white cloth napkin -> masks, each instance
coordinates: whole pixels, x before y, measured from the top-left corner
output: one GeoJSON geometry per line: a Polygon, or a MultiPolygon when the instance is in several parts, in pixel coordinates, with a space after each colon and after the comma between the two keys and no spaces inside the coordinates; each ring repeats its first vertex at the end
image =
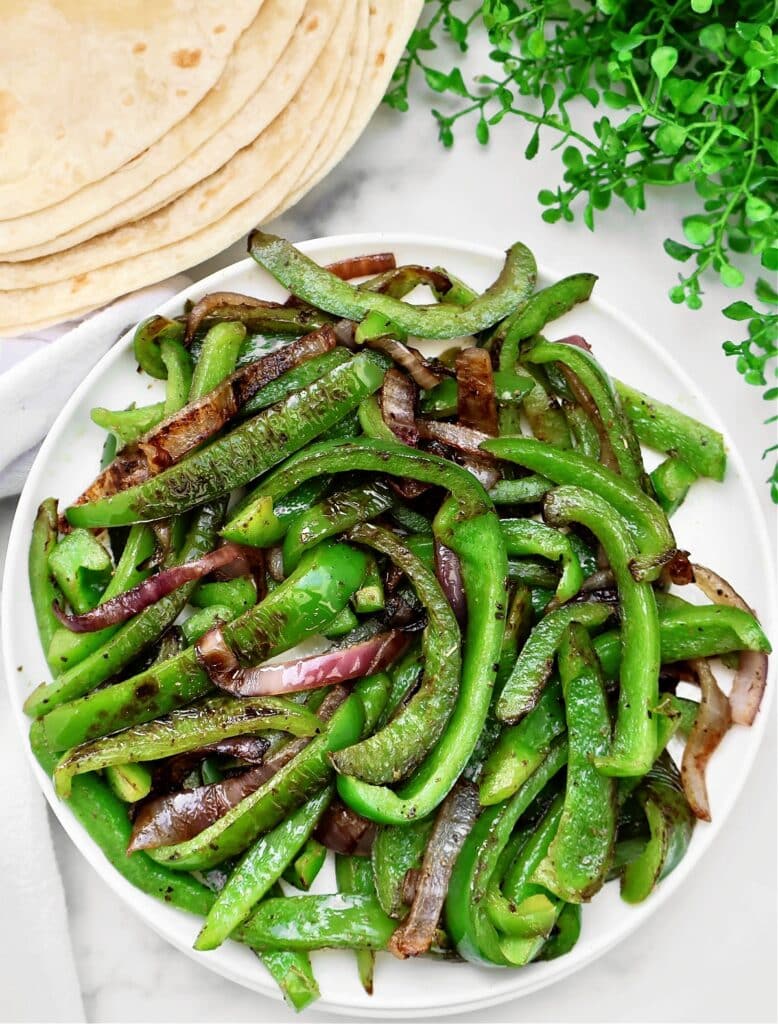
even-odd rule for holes
{"type": "MultiPolygon", "coordinates": [[[[0,955],[3,982],[0,994],[0,1021],[37,1022],[80,1022],[86,1019],[70,940],[65,896],[54,852],[45,802],[27,762],[13,718],[5,682],[0,680],[0,777],[3,781],[3,838],[0,844],[0,877],[2,884],[0,955]]],[[[0,409],[3,415],[0,436],[0,498],[20,492],[38,445],[76,385],[126,329],[191,282],[183,275],[127,297],[89,317],[89,330],[69,324],[23,339],[0,342],[0,409]]]]}

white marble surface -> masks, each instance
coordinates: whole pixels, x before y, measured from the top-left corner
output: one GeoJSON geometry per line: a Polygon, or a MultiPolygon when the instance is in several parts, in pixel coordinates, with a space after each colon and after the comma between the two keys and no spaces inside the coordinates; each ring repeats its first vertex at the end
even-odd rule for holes
{"type": "MultiPolygon", "coordinates": [[[[561,274],[590,269],[601,275],[597,290],[664,342],[717,404],[756,481],[768,474],[758,455],[771,441],[755,391],[740,383],[718,348],[727,326],[717,311],[731,298],[717,283],[709,284],[705,310],[694,314],[670,305],[665,295],[676,270],[661,248],[662,239],[675,230],[685,197],[679,193],[651,196],[651,211],[637,218],[620,209],[611,209],[592,236],[581,224],[548,226],[540,220],[535,193],[557,181],[558,157],[545,155],[528,165],[521,156],[526,141],[522,128],[505,126],[485,150],[463,134],[452,153],[437,144],[434,127],[423,112],[402,116],[382,109],[346,161],[297,207],[270,227],[294,239],[390,227],[505,246],[518,236],[528,243],[543,263],[561,274]]],[[[593,965],[552,988],[488,1012],[462,1016],[460,1020],[518,1021],[770,1021],[776,1019],[776,729],[774,715],[742,801],[684,892],[637,934],[593,965]]],[[[281,1005],[222,980],[167,945],[135,918],[95,875],[52,819],[56,847],[71,915],[72,938],[89,1021],[273,1021],[294,1019],[281,1005]]],[[[3,993],[10,987],[35,985],[35,952],[31,949],[29,976],[6,978],[0,963],[0,1021],[3,1015],[3,993]]],[[[204,273],[243,255],[242,243],[197,270],[204,273]]],[[[0,502],[0,541],[3,551],[13,504],[0,502]]],[[[775,512],[764,487],[761,500],[774,530],[775,512]]],[[[313,1010],[305,1018],[313,1022],[337,1019],[313,1010]]]]}

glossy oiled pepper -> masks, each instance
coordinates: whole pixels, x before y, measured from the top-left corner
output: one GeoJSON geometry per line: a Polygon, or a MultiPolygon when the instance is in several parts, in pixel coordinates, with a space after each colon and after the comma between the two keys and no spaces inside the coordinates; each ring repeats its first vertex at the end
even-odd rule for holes
{"type": "Polygon", "coordinates": [[[229,376],[235,368],[246,334],[245,327],[238,322],[215,324],[208,332],[203,340],[199,356],[192,375],[191,401],[198,400],[229,376]]]}
{"type": "Polygon", "coordinates": [[[247,575],[237,577],[230,580],[198,583],[190,599],[190,603],[196,608],[208,608],[214,606],[228,607],[232,613],[232,617],[236,617],[255,605],[257,598],[257,587],[253,577],[247,575]]]}
{"type": "Polygon", "coordinates": [[[258,839],[233,870],[210,911],[194,945],[195,950],[210,950],[216,948],[243,922],[248,918],[256,905],[279,879],[287,866],[311,834],[321,816],[331,801],[333,790],[332,786],[326,787],[272,830],[258,839]]]}
{"type": "Polygon", "coordinates": [[[294,520],[322,498],[329,486],[329,481],[325,476],[307,481],[299,487],[288,493],[276,497],[268,493],[264,501],[255,501],[248,506],[246,515],[241,514],[241,510],[247,505],[244,501],[234,510],[230,521],[221,532],[226,539],[235,542],[257,547],[267,547],[280,541],[294,520]]]}
{"type": "Polygon", "coordinates": [[[407,872],[421,867],[425,849],[434,824],[434,815],[423,819],[400,825],[383,825],[378,828],[371,854],[373,872],[377,897],[382,907],[389,916],[399,919],[404,917],[410,907],[404,897],[404,884],[407,872]]]}
{"type": "Polygon", "coordinates": [[[691,486],[697,479],[697,473],[690,466],[677,456],[671,456],[662,462],[650,475],[656,499],[666,514],[670,516],[676,512],[685,499],[691,486]]]}
{"type": "Polygon", "coordinates": [[[111,577],[113,568],[109,554],[94,536],[86,530],[75,530],[65,536],[56,544],[49,557],[49,567],[60,589],[75,613],[81,614],[95,607],[111,577]]]}
{"type": "MultiPolygon", "coordinates": [[[[421,412],[426,415],[440,417],[455,416],[457,412],[458,388],[456,379],[448,377],[429,391],[423,393],[421,399],[421,412]]],[[[497,371],[493,375],[496,401],[501,405],[519,405],[533,386],[533,381],[527,377],[520,376],[512,372],[497,371]]]]}
{"type": "Polygon", "coordinates": [[[163,340],[160,344],[160,354],[166,369],[166,393],[163,405],[163,417],[170,416],[179,411],[188,402],[192,379],[192,362],[190,354],[181,341],[172,338],[163,340]]]}
{"type": "Polygon", "coordinates": [[[500,525],[506,545],[507,555],[538,555],[553,560],[561,559],[563,570],[556,591],[556,598],[559,603],[564,603],[576,595],[580,589],[584,577],[579,559],[566,534],[530,519],[502,519],[500,525]]]}
{"type": "Polygon", "coordinates": [[[517,463],[548,478],[557,484],[572,484],[594,492],[609,503],[624,519],[637,544],[643,563],[657,562],[654,571],[643,569],[643,579],[655,579],[661,571],[661,562],[676,550],[675,541],[666,516],[660,507],[638,487],[588,457],[577,452],[555,449],[532,438],[501,438],[482,443],[483,449],[501,459],[517,463]]]}
{"type": "Polygon", "coordinates": [[[268,730],[279,730],[298,736],[312,736],[321,730],[320,720],[302,705],[280,697],[235,698],[216,697],[191,708],[175,711],[168,717],[152,721],[77,747],[62,758],[54,773],[55,787],[60,798],[69,796],[73,776],[128,762],[151,761],[206,746],[228,737],[268,730]]]}
{"type": "Polygon", "coordinates": [[[272,408],[252,418],[214,442],[149,480],[108,497],[68,508],[67,513],[71,525],[88,527],[105,525],[112,526],[156,519],[178,514],[246,483],[281,461],[284,457],[306,445],[328,428],[342,420],[367,395],[377,390],[383,379],[385,362],[373,352],[363,352],[272,408]]]}
{"type": "Polygon", "coordinates": [[[264,900],[246,923],[237,930],[236,937],[253,948],[261,951],[283,949],[306,951],[327,948],[380,950],[386,948],[396,923],[386,915],[374,898],[362,895],[339,893],[319,896],[304,895],[264,900]]]}
{"type": "Polygon", "coordinates": [[[358,288],[328,272],[284,239],[256,230],[249,237],[249,251],[253,258],[296,296],[315,306],[333,314],[359,321],[373,311],[385,316],[407,333],[422,338],[455,338],[473,334],[493,326],[516,308],[532,291],[536,277],[535,257],[520,243],[515,243],[508,252],[504,266],[497,280],[482,294],[463,307],[450,304],[412,305],[382,293],[358,288]]]}
{"type": "Polygon", "coordinates": [[[315,791],[326,785],[332,775],[329,754],[356,741],[373,727],[384,705],[389,687],[388,677],[380,673],[360,681],[327,723],[320,735],[316,737],[298,754],[265,783],[194,838],[172,846],[157,848],[149,853],[154,859],[181,870],[203,870],[240,853],[259,835],[277,824],[315,791]]]}
{"type": "MultiPolygon", "coordinates": [[[[274,495],[290,491],[306,480],[319,475],[360,470],[411,478],[447,488],[452,495],[435,517],[434,530],[439,540],[459,556],[468,604],[468,622],[459,699],[444,732],[430,756],[399,790],[394,791],[340,775],[338,785],[342,799],[360,813],[377,821],[398,823],[429,814],[445,797],[467,763],[485,721],[500,652],[507,601],[505,586],[507,562],[498,519],[481,484],[466,470],[450,462],[397,444],[366,439],[338,444],[320,443],[295,456],[269,480],[274,495]]],[[[253,505],[264,501],[264,484],[248,498],[242,514],[250,516],[253,505]]]]}
{"type": "Polygon", "coordinates": [[[427,621],[422,640],[423,676],[419,689],[386,726],[365,740],[334,755],[333,762],[339,773],[377,784],[395,782],[405,777],[423,761],[442,733],[456,703],[461,668],[460,633],[454,613],[434,574],[390,531],[372,524],[365,523],[349,532],[349,540],[373,548],[387,556],[410,580],[427,614],[427,621]]]}
{"type": "Polygon", "coordinates": [[[615,840],[616,822],[616,782],[603,775],[594,767],[593,758],[608,753],[611,741],[611,722],[601,673],[587,632],[581,625],[571,624],[563,635],[559,653],[559,672],[563,690],[569,747],[566,787],[562,816],[547,854],[531,877],[564,901],[577,903],[590,900],[603,884],[610,865],[615,840]]]}
{"type": "Polygon", "coordinates": [[[352,357],[345,348],[336,348],[330,351],[310,359],[262,387],[241,409],[241,416],[252,415],[284,399],[291,394],[297,392],[322,377],[337,366],[347,362],[352,357]]]}
{"type": "Polygon", "coordinates": [[[285,869],[282,876],[284,880],[299,890],[306,891],[310,888],[326,861],[327,848],[315,839],[309,838],[298,853],[285,869]]]}
{"type": "MultiPolygon", "coordinates": [[[[28,557],[28,569],[31,596],[38,630],[44,654],[48,656],[52,639],[60,628],[60,623],[53,611],[53,604],[61,601],[61,593],[53,577],[49,564],[49,559],[57,543],[58,526],[57,503],[55,498],[47,498],[39,506],[33,526],[28,557]]],[[[56,662],[48,661],[52,670],[56,672],[56,662]]]]}
{"type": "Polygon", "coordinates": [[[161,345],[163,341],[182,342],[184,335],[184,328],[183,324],[155,314],[139,324],[136,330],[133,343],[135,357],[141,369],[150,375],[158,379],[163,380],[167,378],[168,370],[161,353],[161,345]]]}
{"type": "MultiPolygon", "coordinates": [[[[374,882],[372,866],[369,858],[357,856],[348,856],[335,853],[335,872],[339,892],[346,894],[355,894],[376,900],[376,890],[374,882]]],[[[357,966],[360,982],[368,995],[372,994],[375,959],[375,951],[370,949],[357,949],[356,954],[357,966]]]]}
{"type": "Polygon", "coordinates": [[[159,402],[146,406],[138,407],[132,406],[126,409],[118,410],[112,410],[101,407],[96,407],[91,410],[90,417],[94,423],[114,435],[119,448],[123,447],[135,441],[158,424],[165,417],[165,402],[159,402]]]}
{"type": "MultiPolygon", "coordinates": [[[[252,664],[293,646],[305,637],[316,633],[346,604],[361,582],[365,567],[364,553],[340,544],[323,544],[303,560],[297,570],[257,605],[223,629],[225,640],[245,663],[252,664]]],[[[203,696],[212,688],[207,675],[200,667],[194,649],[189,648],[172,658],[124,681],[109,686],[54,710],[46,718],[47,736],[56,749],[65,749],[95,737],[148,721],[203,696]]]]}
{"type": "Polygon", "coordinates": [[[544,511],[547,520],[556,524],[578,523],[590,530],[602,545],[616,581],[620,604],[622,649],[619,679],[619,703],[613,745],[609,755],[596,755],[593,762],[603,772],[610,775],[627,776],[645,774],[653,762],[657,739],[653,710],[658,702],[658,680],[660,664],[660,639],[658,613],[653,590],[647,582],[636,582],[629,567],[638,550],[623,518],[602,498],[590,491],[575,487],[560,487],[546,495],[544,511]]]}
{"type": "Polygon", "coordinates": [[[352,602],[355,612],[359,614],[372,614],[381,611],[385,608],[385,595],[383,581],[378,565],[374,557],[369,557],[366,572],[362,585],[352,598],[352,602]]]}
{"type": "Polygon", "coordinates": [[[529,504],[541,501],[546,492],[553,487],[553,482],[547,478],[536,474],[530,474],[521,478],[500,480],[489,490],[489,496],[496,505],[529,504]]]}
{"type": "Polygon", "coordinates": [[[121,764],[107,767],[104,771],[105,780],[115,795],[127,803],[134,803],[145,798],[151,791],[153,783],[151,772],[144,764],[121,764]]]}

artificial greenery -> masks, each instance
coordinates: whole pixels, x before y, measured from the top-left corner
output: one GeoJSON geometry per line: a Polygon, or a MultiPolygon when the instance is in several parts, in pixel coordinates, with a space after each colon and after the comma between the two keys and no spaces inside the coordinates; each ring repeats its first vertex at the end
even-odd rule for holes
{"type": "MultiPolygon", "coordinates": [[[[533,127],[524,155],[530,160],[537,154],[542,130],[550,134],[564,164],[561,185],[538,193],[546,222],[573,221],[576,206],[589,229],[616,196],[635,212],[644,209],[652,188],[691,185],[690,213],[679,226],[680,237],[663,243],[667,254],[682,265],[669,299],[695,310],[701,307],[705,275],[714,272],[727,287],[738,288],[749,278],[757,304],[736,300],[722,311],[746,330],[746,339],[723,344],[746,382],[763,388],[768,403],[777,399],[778,294],[756,268],[758,262],[771,276],[778,268],[778,106],[778,40],[773,34],[778,3],[761,0],[531,0],[484,0],[479,8],[460,0],[426,0],[426,12],[395,72],[386,100],[394,109],[408,110],[411,82],[421,75],[431,91],[448,96],[447,111],[432,109],[443,145],[451,147],[459,122],[471,122],[479,142],[487,144],[492,130],[507,117],[518,117],[533,127]],[[462,69],[465,51],[477,32],[487,33],[491,50],[482,73],[466,79],[462,69]],[[593,123],[587,107],[598,110],[593,123]]],[[[773,499],[778,502],[778,464],[770,477],[773,499]]]]}

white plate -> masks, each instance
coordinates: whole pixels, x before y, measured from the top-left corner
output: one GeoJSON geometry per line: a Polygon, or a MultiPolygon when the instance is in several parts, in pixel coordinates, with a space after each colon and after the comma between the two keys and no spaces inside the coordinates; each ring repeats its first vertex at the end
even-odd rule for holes
{"type": "MultiPolygon", "coordinates": [[[[313,955],[323,998],[319,1006],[350,1015],[403,1017],[443,1015],[490,1006],[548,985],[587,964],[625,937],[675,893],[680,900],[683,884],[723,824],[747,777],[767,720],[772,685],[753,729],[733,728],[717,752],[708,774],[714,824],[699,824],[683,863],[645,904],[633,908],[620,901],[617,885],[608,885],[584,911],[582,938],[569,956],[514,971],[426,961],[401,963],[382,953],[377,966],[375,996],[367,997],[359,985],[352,955],[330,950],[313,955]]],[[[22,494],[11,533],[3,589],[3,641],[6,674],[15,715],[25,743],[28,726],[21,704],[37,683],[49,677],[37,636],[26,571],[27,548],[36,508],[43,498],[55,494],[66,504],[95,476],[104,435],[89,419],[89,409],[97,405],[119,408],[134,400],[142,404],[153,400],[161,385],[136,374],[129,333],[98,364],[68,401],[42,446],[22,494]]],[[[680,544],[691,549],[694,559],[721,572],[765,616],[774,615],[777,605],[767,532],[751,481],[745,477],[742,460],[731,444],[726,484],[700,481],[673,522],[680,544]]],[[[612,373],[722,430],[720,419],[668,353],[637,326],[595,298],[549,327],[551,338],[579,332],[593,344],[597,356],[612,373]]],[[[190,948],[198,930],[198,921],[137,891],[113,869],[64,804],[55,797],[50,782],[29,754],[44,793],[69,836],[109,886],[159,934],[203,965],[234,981],[270,996],[279,996],[275,985],[249,950],[232,942],[211,953],[196,953],[190,948]]],[[[312,241],[300,246],[322,264],[362,252],[393,250],[400,261],[445,266],[479,290],[494,280],[503,256],[495,250],[457,243],[388,233],[344,236],[312,241]]],[[[160,307],[161,314],[178,315],[186,298],[224,289],[275,298],[283,296],[276,284],[248,258],[201,281],[160,307]]],[[[542,284],[560,276],[543,272],[542,284]]],[[[774,636],[772,622],[764,621],[765,628],[774,636]]]]}

